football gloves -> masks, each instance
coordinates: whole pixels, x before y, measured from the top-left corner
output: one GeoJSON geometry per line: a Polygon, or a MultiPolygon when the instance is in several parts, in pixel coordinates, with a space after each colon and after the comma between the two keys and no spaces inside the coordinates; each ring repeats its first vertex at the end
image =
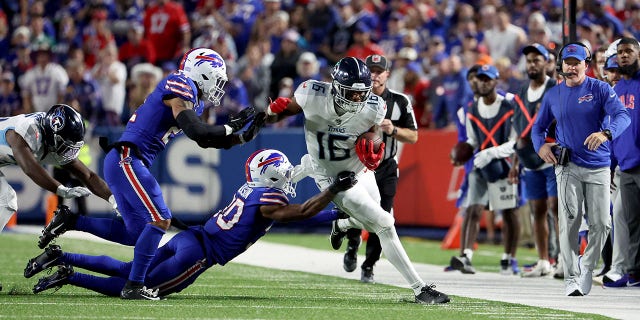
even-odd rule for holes
{"type": "Polygon", "coordinates": [[[256,137],[260,130],[265,124],[266,118],[265,112],[260,112],[255,115],[250,126],[243,132],[239,134],[239,138],[242,144],[243,144],[252,140],[256,137]]]}
{"type": "Polygon", "coordinates": [[[332,184],[328,188],[331,193],[336,194],[342,191],[348,190],[356,184],[357,180],[354,172],[350,171],[341,171],[335,178],[332,184]]]}
{"type": "Polygon", "coordinates": [[[497,152],[498,151],[495,147],[491,147],[489,148],[488,148],[478,152],[475,156],[474,160],[473,161],[474,167],[481,169],[488,165],[492,160],[497,158],[498,157],[497,152]]]}
{"type": "Polygon", "coordinates": [[[383,141],[381,144],[378,153],[374,152],[373,142],[365,139],[360,139],[356,145],[356,153],[361,162],[370,170],[375,170],[379,165],[383,157],[385,148],[385,144],[383,141]]]}
{"type": "Polygon", "coordinates": [[[231,116],[226,124],[228,126],[232,129],[232,132],[236,132],[243,128],[246,124],[250,122],[253,117],[256,113],[255,107],[248,107],[239,112],[237,115],[231,116]]]}
{"type": "Polygon", "coordinates": [[[273,115],[281,113],[286,109],[291,100],[290,98],[283,97],[279,97],[274,101],[272,101],[269,105],[267,109],[267,115],[273,115]]]}
{"type": "Polygon", "coordinates": [[[88,188],[84,187],[74,187],[70,188],[62,185],[59,185],[56,191],[56,194],[66,199],[70,199],[75,198],[88,196],[92,194],[92,193],[88,188]]]}

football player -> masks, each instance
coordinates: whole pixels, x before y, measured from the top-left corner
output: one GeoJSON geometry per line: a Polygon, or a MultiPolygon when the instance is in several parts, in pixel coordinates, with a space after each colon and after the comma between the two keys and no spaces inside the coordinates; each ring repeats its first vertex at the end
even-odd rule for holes
{"type": "Polygon", "coordinates": [[[207,101],[218,107],[224,94],[223,87],[227,80],[225,60],[216,52],[205,48],[195,48],[185,54],[178,70],[164,78],[130,118],[126,127],[118,142],[106,148],[108,152],[104,161],[104,176],[117,201],[123,220],[100,219],[65,215],[64,210],[54,217],[44,231],[39,245],[42,249],[54,238],[66,230],[72,229],[88,232],[108,240],[127,245],[135,245],[133,263],[128,281],[121,294],[122,299],[144,299],[157,300],[156,296],[150,296],[144,286],[145,276],[163,235],[170,226],[172,215],[170,210],[165,204],[160,186],[149,170],[154,160],[170,140],[182,133],[202,147],[227,148],[253,140],[264,123],[264,112],[256,115],[253,107],[243,110],[223,125],[208,125],[200,119],[207,101]],[[250,122],[250,126],[244,132],[238,132],[250,122]]]}
{"type": "MultiPolygon", "coordinates": [[[[271,149],[257,151],[250,156],[245,165],[246,183],[239,188],[230,203],[222,210],[216,213],[203,225],[191,227],[177,234],[166,244],[160,248],[151,263],[145,282],[147,296],[163,296],[181,291],[194,282],[199,275],[215,264],[224,265],[243,252],[252,244],[265,235],[275,221],[286,222],[312,218],[306,223],[319,223],[337,219],[337,210],[321,211],[336,195],[352,187],[356,182],[355,173],[344,171],[337,174],[328,188],[301,204],[290,204],[288,195],[295,196],[295,185],[292,181],[293,168],[288,159],[282,152],[271,149]]],[[[28,278],[45,269],[55,265],[60,266],[54,274],[40,279],[33,289],[34,293],[68,284],[86,288],[110,296],[118,296],[125,285],[133,264],[120,261],[104,256],[97,257],[71,253],[63,253],[58,245],[51,245],[39,256],[30,260],[23,275],[28,278]],[[83,268],[111,276],[107,278],[74,272],[73,266],[83,268]]],[[[68,211],[67,207],[60,207],[60,211],[68,211]]]]}
{"type": "Polygon", "coordinates": [[[367,131],[378,131],[386,113],[386,104],[382,98],[371,93],[372,84],[370,71],[364,62],[354,57],[346,57],[337,62],[332,71],[332,83],[310,80],[302,83],[296,90],[292,99],[280,97],[270,104],[267,111],[269,122],[276,122],[287,116],[303,113],[305,120],[305,137],[308,154],[303,159],[307,172],[315,181],[320,190],[324,190],[331,185],[336,174],[345,170],[356,172],[359,182],[351,189],[336,196],[333,201],[339,209],[348,214],[351,218],[334,221],[330,239],[332,247],[336,250],[340,249],[348,228],[364,229],[378,235],[383,251],[388,259],[411,286],[415,294],[415,300],[419,303],[449,303],[449,296],[434,289],[435,285],[426,285],[411,263],[398,237],[394,224],[394,218],[380,206],[380,197],[373,170],[377,168],[383,158],[384,144],[380,146],[379,152],[375,153],[372,142],[355,145],[356,138],[367,131]]]}
{"type": "MultiPolygon", "coordinates": [[[[94,172],[77,159],[79,150],[83,146],[85,129],[81,115],[68,105],[54,105],[46,112],[39,112],[19,115],[12,117],[0,118],[0,167],[12,165],[18,165],[27,176],[39,186],[64,198],[72,198],[88,196],[93,193],[115,205],[115,201],[106,183],[94,172]],[[53,178],[42,165],[57,165],[68,171],[89,188],[79,187],[68,188],[53,178]]],[[[6,180],[4,176],[0,171],[0,232],[5,227],[10,218],[18,209],[16,193],[6,180]]]]}

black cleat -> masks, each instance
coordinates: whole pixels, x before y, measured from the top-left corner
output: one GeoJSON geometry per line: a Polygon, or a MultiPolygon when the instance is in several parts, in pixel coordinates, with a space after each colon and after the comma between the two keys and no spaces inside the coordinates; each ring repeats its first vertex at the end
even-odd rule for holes
{"type": "Polygon", "coordinates": [[[356,229],[349,229],[352,230],[356,230],[358,231],[357,235],[353,232],[347,231],[347,240],[348,238],[347,248],[343,260],[343,267],[345,271],[349,272],[353,272],[357,267],[357,252],[361,242],[360,231],[356,229]]]}
{"type": "Polygon", "coordinates": [[[459,257],[457,256],[453,256],[450,261],[450,265],[453,269],[458,270],[465,274],[475,274],[475,269],[472,265],[471,262],[466,255],[464,255],[459,257]]]}
{"type": "Polygon", "coordinates": [[[69,284],[69,278],[74,272],[72,266],[68,265],[61,265],[55,273],[51,275],[46,277],[40,278],[37,284],[33,288],[33,293],[36,294],[43,291],[53,288],[59,289],[64,285],[69,284]]]}
{"type": "Polygon", "coordinates": [[[373,268],[371,267],[363,267],[361,273],[361,282],[366,283],[375,283],[374,279],[373,268]]]}
{"type": "Polygon", "coordinates": [[[334,250],[339,250],[342,244],[343,240],[347,233],[345,231],[341,231],[338,226],[338,220],[334,220],[332,223],[332,230],[330,235],[330,239],[331,245],[332,246],[334,250]]]}
{"type": "Polygon", "coordinates": [[[59,264],[59,261],[63,254],[60,246],[56,245],[51,245],[46,248],[44,252],[32,259],[30,259],[27,265],[24,270],[24,278],[30,278],[43,270],[54,266],[59,264]]]}
{"type": "Polygon", "coordinates": [[[78,217],[78,214],[72,212],[68,207],[64,205],[60,205],[57,210],[54,211],[54,217],[47,226],[43,229],[42,234],[39,238],[38,247],[41,249],[45,248],[51,241],[64,233],[69,230],[73,230],[78,217]]]}
{"type": "Polygon", "coordinates": [[[148,289],[144,286],[125,286],[122,290],[120,296],[122,299],[133,300],[161,300],[158,296],[159,289],[151,290],[153,289],[148,289]]]}
{"type": "Polygon", "coordinates": [[[450,302],[449,297],[445,294],[438,291],[433,288],[437,287],[433,284],[429,285],[425,285],[421,290],[421,293],[415,296],[415,303],[426,304],[447,303],[450,302]]]}

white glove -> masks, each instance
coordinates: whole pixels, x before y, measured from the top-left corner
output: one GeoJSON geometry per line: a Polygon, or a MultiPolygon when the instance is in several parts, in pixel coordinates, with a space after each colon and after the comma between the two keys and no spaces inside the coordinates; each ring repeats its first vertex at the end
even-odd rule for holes
{"type": "Polygon", "coordinates": [[[62,185],[59,185],[56,191],[56,194],[66,199],[70,199],[79,197],[83,197],[91,195],[92,193],[90,190],[85,187],[77,187],[69,188],[62,185]]]}
{"type": "Polygon", "coordinates": [[[497,158],[497,152],[498,150],[494,148],[496,147],[493,147],[482,150],[475,155],[473,165],[474,163],[474,167],[481,169],[491,162],[492,160],[497,158]]]}
{"type": "Polygon", "coordinates": [[[112,210],[116,213],[117,216],[120,216],[120,212],[119,212],[117,203],[114,196],[112,195],[111,195],[108,200],[108,201],[111,205],[112,206],[112,210]]]}
{"type": "Polygon", "coordinates": [[[291,179],[293,183],[296,183],[304,178],[313,174],[318,174],[322,175],[326,174],[326,170],[319,167],[311,157],[309,154],[305,154],[301,159],[301,164],[295,166],[292,172],[292,177],[291,179]]]}

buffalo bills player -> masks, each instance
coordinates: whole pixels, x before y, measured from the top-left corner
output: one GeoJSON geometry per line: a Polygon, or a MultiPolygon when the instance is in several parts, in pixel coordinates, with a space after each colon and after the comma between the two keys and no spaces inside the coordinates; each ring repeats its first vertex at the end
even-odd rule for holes
{"type": "MultiPolygon", "coordinates": [[[[356,182],[355,173],[347,171],[339,172],[328,188],[301,204],[290,204],[288,195],[295,197],[295,185],[292,181],[293,167],[282,152],[271,149],[257,151],[250,156],[245,165],[247,182],[238,189],[230,203],[222,210],[214,214],[204,225],[191,227],[181,232],[160,248],[151,263],[145,282],[149,296],[155,296],[156,292],[163,296],[181,291],[194,282],[199,275],[215,264],[224,265],[243,252],[264,235],[271,227],[275,221],[284,222],[308,219],[306,223],[319,223],[337,219],[337,210],[321,211],[336,195],[352,187],[356,182]]],[[[105,256],[98,257],[71,253],[63,253],[58,245],[51,245],[39,256],[29,261],[24,273],[25,277],[30,277],[46,268],[60,264],[58,271],[51,275],[40,279],[33,289],[34,293],[68,284],[86,288],[110,296],[118,296],[125,284],[133,263],[122,262],[105,256]],[[74,272],[72,265],[111,276],[108,278],[74,272]]],[[[65,206],[59,210],[69,210],[65,206]]]]}
{"type": "Polygon", "coordinates": [[[264,123],[264,114],[258,114],[253,121],[255,108],[246,108],[223,125],[208,125],[199,118],[204,109],[205,100],[218,106],[224,93],[223,87],[227,80],[225,61],[216,51],[204,48],[197,48],[185,53],[179,69],[162,80],[156,88],[130,118],[124,132],[117,143],[110,146],[104,162],[104,176],[115,197],[123,220],[99,219],[78,216],[62,209],[44,230],[39,246],[43,249],[52,238],[70,229],[88,232],[108,240],[127,245],[135,245],[133,262],[128,280],[121,293],[122,299],[159,299],[144,288],[145,276],[163,235],[170,226],[172,216],[164,201],[160,186],[149,170],[155,158],[172,138],[183,132],[189,138],[197,142],[200,147],[229,148],[234,145],[242,144],[254,138],[264,123]],[[237,133],[250,121],[250,126],[243,132],[237,133]]]}
{"type": "MultiPolygon", "coordinates": [[[[18,165],[26,175],[41,187],[64,198],[74,198],[87,196],[93,193],[115,205],[115,201],[106,183],[95,173],[86,167],[82,162],[77,159],[79,150],[83,146],[85,129],[81,115],[69,106],[60,104],[52,106],[47,112],[39,112],[11,117],[0,118],[0,167],[12,165],[18,165]],[[57,165],[70,172],[89,188],[79,187],[68,188],[53,178],[42,165],[57,165]]],[[[4,227],[10,218],[18,210],[16,193],[0,171],[0,232],[4,227]]]]}
{"type": "Polygon", "coordinates": [[[365,229],[378,235],[385,256],[392,263],[414,290],[416,303],[449,303],[448,296],[432,288],[436,285],[426,285],[411,263],[398,237],[394,224],[394,218],[380,206],[380,197],[373,170],[377,168],[383,158],[385,146],[381,144],[379,152],[374,151],[373,142],[362,139],[360,144],[356,145],[356,138],[367,131],[379,131],[379,125],[383,122],[386,112],[386,104],[382,98],[371,93],[372,84],[370,71],[363,61],[353,57],[340,59],[331,72],[333,79],[332,83],[313,80],[304,81],[296,90],[293,99],[279,97],[268,106],[269,122],[275,122],[287,116],[304,112],[305,124],[305,137],[308,154],[303,159],[305,173],[313,178],[321,191],[331,185],[334,176],[339,172],[346,170],[356,172],[359,182],[351,189],[336,196],[333,201],[337,207],[348,214],[351,218],[334,221],[330,241],[335,250],[339,249],[349,228],[365,229]]]}

